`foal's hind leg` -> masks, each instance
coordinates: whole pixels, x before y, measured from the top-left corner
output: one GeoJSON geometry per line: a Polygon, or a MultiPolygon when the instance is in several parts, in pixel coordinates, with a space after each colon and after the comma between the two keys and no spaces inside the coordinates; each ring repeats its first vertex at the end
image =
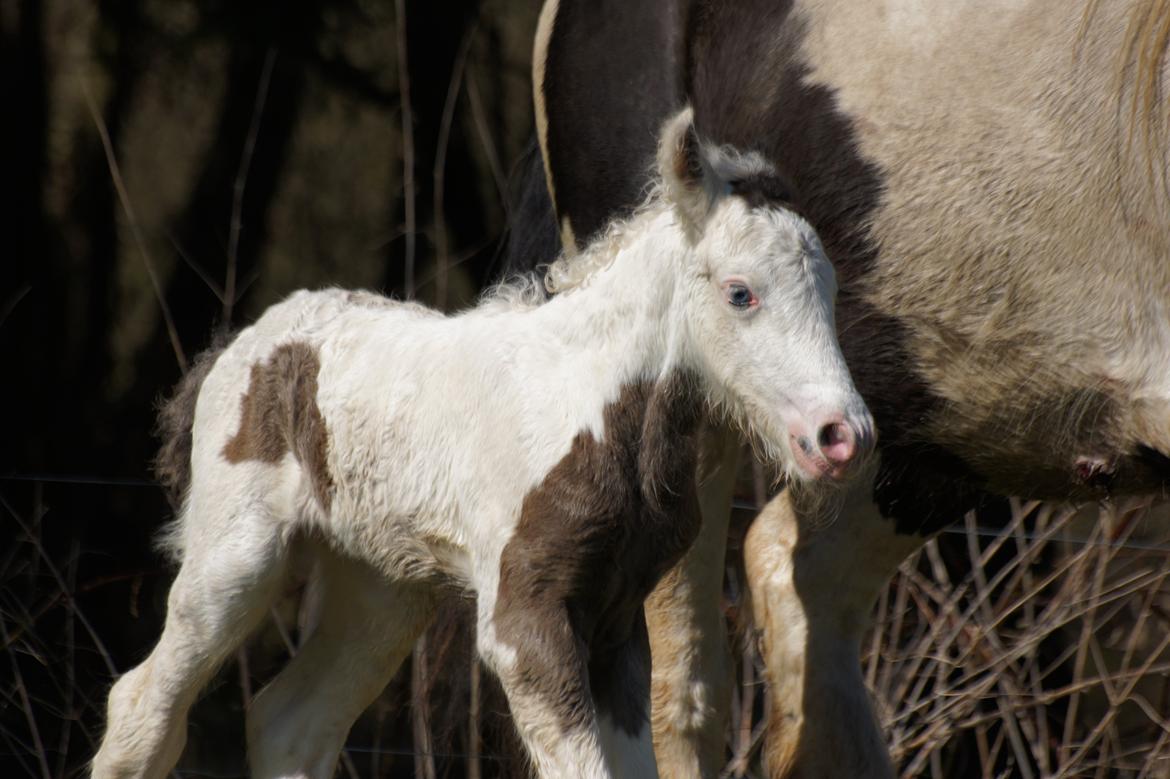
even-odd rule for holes
{"type": "Polygon", "coordinates": [[[93,779],[151,778],[164,776],[177,762],[186,740],[187,713],[202,687],[209,681],[221,663],[247,635],[270,604],[282,576],[285,547],[267,516],[252,514],[230,518],[188,551],[169,595],[166,623],[158,644],[144,662],[122,676],[110,691],[107,730],[93,764],[93,779]]]}
{"type": "Polygon", "coordinates": [[[338,756],[354,721],[382,691],[434,614],[435,598],[429,586],[388,581],[367,565],[322,548],[320,568],[321,618],[312,635],[285,669],[259,694],[248,714],[249,760],[253,779],[327,779],[333,776],[338,756]]]}

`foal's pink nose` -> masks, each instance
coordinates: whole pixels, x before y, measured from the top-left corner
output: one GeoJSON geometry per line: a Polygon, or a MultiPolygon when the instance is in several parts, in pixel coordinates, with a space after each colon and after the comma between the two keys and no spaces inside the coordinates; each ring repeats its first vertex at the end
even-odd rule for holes
{"type": "Polygon", "coordinates": [[[835,420],[822,425],[817,434],[817,442],[819,450],[825,459],[835,467],[846,466],[857,454],[857,443],[856,436],[851,426],[842,420],[835,420]]]}
{"type": "Polygon", "coordinates": [[[789,433],[792,453],[796,462],[806,476],[811,479],[841,480],[847,478],[857,464],[864,460],[873,447],[874,439],[868,415],[849,415],[835,411],[804,418],[812,423],[806,427],[799,423],[791,427],[789,433]]]}

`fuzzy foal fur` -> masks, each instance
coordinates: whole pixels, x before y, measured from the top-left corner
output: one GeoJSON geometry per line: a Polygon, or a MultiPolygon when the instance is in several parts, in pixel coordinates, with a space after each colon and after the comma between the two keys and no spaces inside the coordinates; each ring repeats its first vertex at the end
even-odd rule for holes
{"type": "Polygon", "coordinates": [[[247,715],[252,776],[330,778],[351,723],[383,687],[453,586],[476,595],[478,651],[500,679],[534,768],[544,777],[649,776],[656,771],[649,726],[649,643],[641,604],[664,571],[676,563],[698,533],[694,440],[704,412],[715,408],[753,434],[780,468],[805,481],[841,475],[830,468],[812,471],[791,447],[810,431],[847,423],[863,454],[872,424],[837,349],[833,319],[834,277],[814,232],[795,213],[736,195],[720,175],[728,160],[702,160],[687,110],[664,125],[660,186],[644,205],[582,252],[554,262],[548,278],[566,291],[541,305],[525,287],[504,287],[473,309],[449,318],[419,306],[341,290],[297,293],[269,310],[216,356],[204,357],[162,414],[168,437],[158,468],[183,505],[166,543],[180,561],[162,637],[146,661],[120,678],[109,695],[107,732],[94,762],[94,779],[165,776],[184,746],[186,711],[219,664],[260,620],[294,568],[312,562],[321,596],[321,621],[287,667],[259,694],[247,715]],[[752,287],[751,306],[728,292],[734,284],[752,287]]]}

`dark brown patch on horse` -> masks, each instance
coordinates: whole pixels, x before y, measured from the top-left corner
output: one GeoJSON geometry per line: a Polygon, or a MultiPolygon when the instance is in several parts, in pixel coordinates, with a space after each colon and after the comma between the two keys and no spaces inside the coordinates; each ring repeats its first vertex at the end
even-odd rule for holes
{"type": "Polygon", "coordinates": [[[197,400],[204,381],[222,352],[230,343],[235,334],[225,332],[214,339],[211,346],[197,357],[192,365],[176,385],[171,396],[159,405],[155,432],[162,442],[153,463],[154,476],[161,484],[174,511],[180,511],[190,483],[191,471],[192,432],[197,400]]]}
{"type": "MultiPolygon", "coordinates": [[[[499,278],[506,279],[532,274],[539,263],[547,262],[558,254],[561,248],[557,220],[547,183],[539,145],[533,137],[515,168],[516,172],[509,182],[509,217],[499,278]]],[[[536,289],[543,289],[543,284],[536,284],[536,289]]]]}
{"type": "Polygon", "coordinates": [[[924,437],[924,425],[943,404],[917,370],[908,348],[909,334],[903,323],[877,309],[867,297],[878,250],[864,226],[883,196],[882,173],[861,154],[853,121],[839,109],[834,91],[805,79],[809,71],[802,55],[806,27],[794,12],[792,0],[704,0],[696,4],[688,20],[686,80],[698,132],[707,142],[759,153],[776,168],[777,180],[744,182],[741,193],[752,206],[778,202],[796,211],[813,226],[836,270],[840,286],[837,307],[841,347],[857,387],[871,411],[880,434],[881,467],[875,485],[875,499],[884,515],[894,520],[899,533],[930,533],[950,523],[985,500],[984,483],[971,465],[946,448],[924,437]]]}
{"type": "Polygon", "coordinates": [[[627,644],[617,651],[595,653],[589,667],[591,690],[599,712],[607,714],[617,728],[635,739],[651,724],[648,715],[651,679],[651,657],[648,630],[643,609],[639,609],[632,625],[633,632],[627,644]]]}
{"type": "Polygon", "coordinates": [[[1149,470],[1153,480],[1158,480],[1162,483],[1160,491],[1163,496],[1170,494],[1170,455],[1147,445],[1139,445],[1134,457],[1149,470]]]}
{"type": "MultiPolygon", "coordinates": [[[[965,301],[986,285],[1006,313],[995,322],[1025,321],[1031,304],[1007,278],[979,278],[973,269],[997,267],[983,256],[1009,250],[986,242],[949,243],[932,236],[917,245],[917,257],[897,259],[896,228],[872,221],[889,185],[904,197],[906,182],[888,172],[914,164],[914,137],[894,128],[879,132],[882,166],[865,156],[858,139],[866,130],[866,113],[853,118],[841,109],[835,90],[809,75],[808,11],[789,0],[698,0],[689,16],[686,86],[692,100],[696,128],[705,141],[758,152],[792,183],[799,209],[817,231],[838,273],[840,292],[837,307],[841,346],[857,387],[875,417],[882,459],[878,501],[901,528],[916,526],[929,533],[985,499],[988,492],[1040,498],[1083,499],[1159,488],[1155,472],[1133,453],[1149,432],[1129,427],[1133,390],[1080,374],[1075,351],[1041,325],[1016,326],[1001,337],[972,336],[983,313],[965,301]],[[912,288],[923,279],[960,277],[971,272],[971,283],[933,290],[912,288]],[[1081,476],[1072,464],[1083,453],[1110,463],[1108,469],[1081,476]],[[934,297],[948,311],[922,311],[904,301],[934,297]]],[[[990,186],[968,165],[960,175],[974,186],[990,186]]],[[[1003,169],[993,181],[1004,189],[1012,180],[1003,169]]],[[[1057,288],[1054,292],[1073,301],[1077,293],[1057,288]]],[[[1015,219],[1004,203],[1001,217],[1015,219]]],[[[1018,256],[1021,267],[1034,258],[1018,256]]],[[[908,215],[898,226],[914,224],[908,215]]]]}
{"type": "Polygon", "coordinates": [[[497,636],[516,650],[518,685],[555,703],[560,726],[567,731],[589,721],[595,702],[624,731],[634,736],[648,726],[649,686],[649,650],[641,603],[666,570],[678,560],[698,535],[699,519],[695,490],[695,433],[703,404],[693,376],[677,372],[656,384],[628,385],[604,413],[605,431],[602,441],[585,432],[576,435],[569,452],[525,498],[516,532],[503,550],[495,617],[497,636]]]}
{"type": "Polygon", "coordinates": [[[560,0],[549,41],[542,88],[548,120],[548,166],[554,180],[573,184],[556,188],[556,205],[560,217],[569,216],[578,242],[584,245],[613,219],[616,212],[628,212],[643,199],[645,185],[655,156],[660,125],[667,116],[682,107],[683,18],[687,4],[681,0],[647,3],[624,0],[560,0]],[[634,30],[638,32],[637,45],[613,45],[634,30]]]}
{"type": "Polygon", "coordinates": [[[241,416],[238,431],[224,446],[222,454],[231,463],[253,460],[276,464],[290,451],[308,474],[316,497],[326,512],[330,509],[333,481],[327,465],[328,431],[316,402],[320,364],[316,349],[302,342],[292,342],[277,347],[266,362],[252,364],[249,388],[241,399],[241,416]]]}
{"type": "Polygon", "coordinates": [[[773,209],[780,208],[793,212],[807,220],[807,216],[799,205],[793,185],[781,174],[758,173],[728,182],[732,194],[743,198],[752,209],[767,208],[773,209]]]}
{"type": "Polygon", "coordinates": [[[840,285],[837,308],[844,356],[881,432],[882,465],[880,502],[905,532],[941,527],[984,500],[983,483],[969,464],[938,446],[925,447],[917,434],[942,404],[916,369],[908,350],[906,326],[866,301],[866,280],[875,264],[876,248],[864,227],[881,198],[884,184],[880,171],[860,154],[854,124],[838,107],[834,91],[808,81],[801,53],[805,26],[794,16],[792,0],[704,0],[691,4],[623,3],[612,13],[579,0],[561,0],[550,41],[543,80],[548,120],[548,169],[557,186],[557,219],[569,217],[580,242],[640,203],[650,177],[659,127],[690,97],[698,137],[705,142],[759,153],[775,167],[775,173],[730,183],[731,191],[753,207],[781,206],[794,210],[812,224],[836,268],[840,285]],[[597,68],[613,68],[621,78],[599,80],[597,68]],[[934,489],[959,477],[963,489],[934,489]]]}

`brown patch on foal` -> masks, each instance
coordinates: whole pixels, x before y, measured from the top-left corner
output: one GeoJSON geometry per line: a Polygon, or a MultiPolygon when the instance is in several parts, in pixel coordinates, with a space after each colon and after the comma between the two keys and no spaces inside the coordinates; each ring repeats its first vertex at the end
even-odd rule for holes
{"type": "Polygon", "coordinates": [[[325,511],[329,512],[334,484],[327,465],[328,431],[316,402],[320,364],[316,350],[304,342],[293,342],[276,347],[266,362],[252,364],[249,386],[241,401],[241,415],[238,431],[224,446],[222,454],[231,464],[252,460],[276,464],[290,451],[308,473],[315,496],[325,511]]]}
{"type": "Polygon", "coordinates": [[[641,604],[664,572],[680,558],[698,534],[699,521],[695,490],[695,432],[703,404],[692,377],[679,372],[655,384],[643,383],[625,387],[617,400],[606,407],[603,440],[579,432],[569,452],[525,498],[517,528],[502,553],[495,619],[498,638],[516,649],[518,686],[553,702],[559,723],[564,731],[584,726],[593,714],[593,701],[624,732],[635,736],[649,725],[649,648],[641,604]]]}

